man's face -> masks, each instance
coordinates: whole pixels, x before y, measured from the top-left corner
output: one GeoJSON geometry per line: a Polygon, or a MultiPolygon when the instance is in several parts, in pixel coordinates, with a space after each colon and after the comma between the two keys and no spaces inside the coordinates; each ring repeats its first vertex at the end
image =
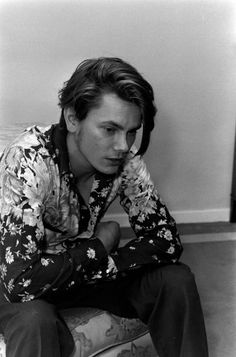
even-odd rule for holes
{"type": "Polygon", "coordinates": [[[90,110],[86,118],[82,121],[76,120],[76,128],[73,134],[70,136],[72,157],[73,163],[77,165],[78,171],[83,170],[87,173],[93,172],[97,170],[105,174],[112,174],[116,173],[130,149],[135,140],[137,130],[141,128],[141,112],[137,105],[123,100],[113,93],[107,93],[102,96],[100,105],[90,110]]]}

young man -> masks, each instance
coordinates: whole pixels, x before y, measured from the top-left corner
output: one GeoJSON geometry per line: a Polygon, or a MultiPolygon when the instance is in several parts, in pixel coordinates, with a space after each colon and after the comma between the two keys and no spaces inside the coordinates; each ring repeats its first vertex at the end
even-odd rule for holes
{"type": "Polygon", "coordinates": [[[79,65],[59,94],[61,113],[60,123],[46,128],[35,126],[26,130],[3,153],[0,164],[0,208],[1,260],[0,269],[4,302],[0,307],[1,328],[7,341],[7,357],[49,357],[70,356],[73,349],[73,340],[59,313],[59,309],[72,306],[93,306],[127,317],[138,317],[148,325],[152,339],[160,357],[207,357],[207,347],[203,317],[198,294],[193,275],[187,266],[178,262],[182,249],[174,220],[154,187],[142,158],[148,146],[156,112],[152,87],[132,66],[117,58],[100,58],[86,60],[79,65]],[[136,237],[123,247],[119,248],[120,232],[119,225],[115,222],[102,223],[101,219],[110,204],[118,195],[136,237]],[[133,146],[137,130],[142,130],[142,139],[138,152],[133,146]]]}

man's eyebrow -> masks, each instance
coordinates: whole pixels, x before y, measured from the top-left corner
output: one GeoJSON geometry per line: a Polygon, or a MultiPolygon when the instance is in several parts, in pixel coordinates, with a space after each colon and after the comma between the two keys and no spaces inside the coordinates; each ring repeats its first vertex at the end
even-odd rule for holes
{"type": "MultiPolygon", "coordinates": [[[[107,124],[108,124],[121,130],[125,129],[124,128],[123,126],[113,121],[109,120],[107,121],[105,121],[101,123],[102,125],[107,124]]],[[[138,130],[141,128],[142,124],[139,125],[130,129],[129,131],[133,131],[138,130]]]]}

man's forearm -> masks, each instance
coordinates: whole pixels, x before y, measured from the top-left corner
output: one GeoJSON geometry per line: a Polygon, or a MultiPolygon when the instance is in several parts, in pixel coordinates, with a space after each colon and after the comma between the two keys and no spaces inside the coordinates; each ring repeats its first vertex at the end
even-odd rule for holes
{"type": "Polygon", "coordinates": [[[7,265],[6,273],[1,281],[4,289],[4,293],[7,299],[12,302],[34,300],[32,299],[45,297],[53,291],[54,293],[58,290],[63,291],[69,290],[72,286],[76,285],[78,286],[86,280],[85,277],[91,271],[97,270],[101,263],[101,261],[107,257],[107,253],[102,243],[97,239],[92,239],[84,241],[79,247],[70,249],[66,252],[58,255],[46,254],[34,255],[29,263],[22,260],[17,260],[7,265]]]}

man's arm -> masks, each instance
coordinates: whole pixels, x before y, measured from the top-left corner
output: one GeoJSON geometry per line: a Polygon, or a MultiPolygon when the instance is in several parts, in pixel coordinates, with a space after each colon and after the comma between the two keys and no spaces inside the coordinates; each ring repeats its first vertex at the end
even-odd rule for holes
{"type": "Polygon", "coordinates": [[[13,148],[2,159],[0,166],[0,227],[1,247],[0,252],[1,256],[0,273],[3,288],[6,298],[12,301],[26,301],[45,296],[60,289],[68,290],[71,286],[82,284],[84,277],[84,271],[97,270],[101,262],[107,258],[107,249],[99,238],[82,241],[79,247],[69,249],[65,252],[57,255],[44,253],[45,237],[44,227],[42,218],[44,209],[44,200],[49,191],[49,173],[42,157],[38,153],[32,152],[26,154],[21,148],[13,148]]]}
{"type": "Polygon", "coordinates": [[[129,216],[129,220],[136,237],[123,247],[119,248],[116,253],[112,253],[111,255],[119,271],[121,271],[148,264],[168,264],[177,262],[183,250],[179,237],[174,219],[171,216],[167,208],[159,196],[150,178],[150,176],[142,159],[137,156],[130,161],[125,168],[123,174],[123,179],[120,192],[120,196],[121,204],[129,216]]]}

